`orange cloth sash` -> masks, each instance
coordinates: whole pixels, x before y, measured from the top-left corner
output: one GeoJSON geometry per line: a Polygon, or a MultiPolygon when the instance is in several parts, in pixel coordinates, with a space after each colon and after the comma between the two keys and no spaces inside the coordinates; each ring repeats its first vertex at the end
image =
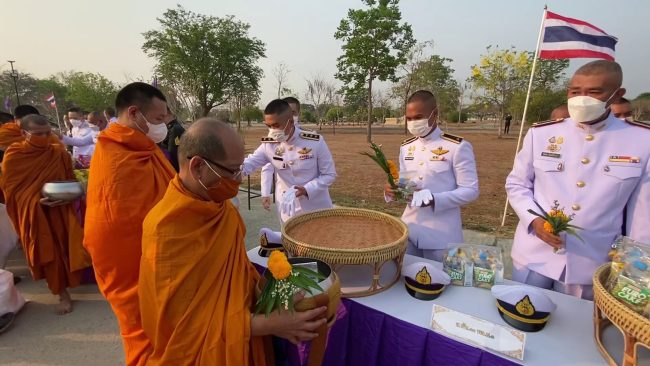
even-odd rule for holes
{"type": "Polygon", "coordinates": [[[111,305],[119,324],[123,341],[127,365],[142,365],[142,355],[146,353],[150,345],[141,325],[137,289],[141,252],[142,223],[147,213],[163,196],[169,182],[174,176],[175,171],[156,144],[139,131],[114,123],[100,133],[91,162],[88,181],[84,244],[91,256],[99,288],[111,305]]]}
{"type": "Polygon", "coordinates": [[[71,157],[61,144],[49,144],[43,148],[26,141],[22,141],[9,147],[5,153],[2,168],[3,173],[0,179],[0,185],[6,199],[7,211],[20,238],[33,278],[37,280],[45,278],[52,293],[57,294],[63,289],[80,285],[82,270],[89,266],[90,261],[82,245],[83,231],[71,204],[54,207],[48,207],[40,204],[41,190],[45,183],[62,180],[74,180],[71,157]]]}
{"type": "Polygon", "coordinates": [[[150,211],[143,225],[143,251],[140,272],[140,303],[143,326],[152,343],[153,350],[146,365],[265,365],[263,337],[251,337],[250,313],[254,304],[254,287],[259,276],[247,257],[244,243],[245,227],[239,213],[229,201],[218,203],[203,200],[185,189],[177,175],[170,184],[163,199],[150,211]]]}

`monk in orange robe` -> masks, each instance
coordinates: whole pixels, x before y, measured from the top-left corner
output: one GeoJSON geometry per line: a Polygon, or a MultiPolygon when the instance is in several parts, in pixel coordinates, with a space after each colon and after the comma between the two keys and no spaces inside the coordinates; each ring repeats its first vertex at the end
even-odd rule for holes
{"type": "Polygon", "coordinates": [[[51,129],[46,117],[32,114],[23,118],[21,122],[22,133],[27,138],[23,141],[12,144],[5,153],[2,165],[2,175],[0,179],[0,186],[5,196],[8,214],[20,238],[34,280],[45,278],[51,292],[60,297],[59,313],[64,314],[72,311],[72,302],[67,288],[78,286],[81,280],[82,270],[89,266],[90,262],[82,246],[83,232],[73,207],[69,203],[41,198],[41,189],[45,183],[66,180],[74,180],[71,157],[62,145],[51,143],[50,137],[51,129]]]}
{"type": "Polygon", "coordinates": [[[265,353],[263,337],[271,334],[297,341],[313,339],[317,335],[316,329],[325,323],[326,306],[301,313],[273,312],[269,317],[251,314],[255,301],[254,288],[259,276],[247,257],[244,243],[245,229],[241,216],[229,199],[237,195],[241,178],[240,168],[244,158],[244,147],[240,137],[228,125],[206,117],[194,123],[181,138],[179,149],[180,173],[172,180],[164,196],[145,218],[143,230],[139,291],[143,327],[152,344],[152,351],[148,356],[147,365],[263,365],[273,363],[272,352],[265,353]]]}
{"type": "MultiPolygon", "coordinates": [[[[39,114],[38,110],[34,107],[30,105],[20,105],[15,108],[14,113],[15,121],[8,121],[0,125],[0,150],[4,151],[12,144],[16,142],[22,142],[25,138],[21,131],[20,124],[20,120],[24,117],[31,114],[39,114]]],[[[58,140],[52,140],[52,142],[56,142],[58,140]]],[[[57,139],[54,135],[52,138],[57,139]]]]}
{"type": "Polygon", "coordinates": [[[143,365],[142,356],[151,346],[141,326],[137,287],[141,254],[142,225],[145,215],[162,197],[175,172],[173,168],[156,144],[165,137],[167,108],[164,95],[157,89],[145,83],[133,83],[124,87],[117,95],[116,104],[119,120],[100,133],[90,165],[86,207],[84,244],[91,256],[99,288],[110,304],[117,318],[122,336],[127,365],[143,365]]]}

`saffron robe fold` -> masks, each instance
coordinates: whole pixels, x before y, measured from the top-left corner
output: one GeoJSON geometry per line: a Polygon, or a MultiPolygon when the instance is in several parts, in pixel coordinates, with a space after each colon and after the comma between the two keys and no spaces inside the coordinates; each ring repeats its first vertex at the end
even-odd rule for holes
{"type": "Polygon", "coordinates": [[[248,259],[244,245],[245,226],[238,212],[229,200],[221,203],[203,200],[185,189],[177,175],[170,184],[164,197],[147,215],[143,228],[143,251],[140,270],[139,294],[143,326],[152,343],[152,351],[146,365],[265,365],[263,337],[251,337],[251,311],[254,304],[254,287],[260,276],[248,259]]]}
{"type": "Polygon", "coordinates": [[[147,213],[163,196],[169,182],[176,172],[156,144],[143,133],[115,122],[100,133],[91,162],[88,181],[84,244],[91,256],[99,288],[110,304],[117,318],[122,336],[127,365],[143,365],[142,355],[146,353],[150,345],[141,325],[137,288],[141,253],[142,222],[147,213]]]}
{"type": "Polygon", "coordinates": [[[40,204],[42,186],[46,183],[64,180],[75,180],[72,168],[71,156],[62,145],[49,143],[45,146],[38,146],[24,139],[22,142],[14,143],[6,150],[2,165],[2,175],[0,179],[0,187],[5,195],[7,212],[20,239],[32,276],[36,280],[45,278],[52,294],[59,294],[61,290],[80,285],[82,270],[90,265],[90,261],[82,245],[83,232],[72,204],[50,207],[40,204]]]}
{"type": "Polygon", "coordinates": [[[5,150],[12,144],[17,142],[21,142],[25,139],[21,132],[20,126],[14,122],[8,122],[0,126],[0,150],[5,150]]]}

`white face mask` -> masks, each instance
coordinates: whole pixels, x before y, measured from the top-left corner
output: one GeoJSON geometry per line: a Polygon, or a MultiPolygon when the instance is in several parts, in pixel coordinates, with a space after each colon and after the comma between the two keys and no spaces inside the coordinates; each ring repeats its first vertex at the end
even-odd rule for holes
{"type": "Polygon", "coordinates": [[[581,123],[588,123],[593,121],[604,115],[607,110],[607,104],[616,93],[618,89],[605,101],[602,101],[593,97],[587,96],[577,96],[569,98],[567,102],[568,110],[570,117],[575,121],[581,123]]]}
{"type": "Polygon", "coordinates": [[[293,116],[293,120],[294,124],[299,123],[299,116],[293,116]]]}
{"type": "Polygon", "coordinates": [[[70,119],[69,121],[72,126],[75,127],[80,127],[82,123],[82,121],[80,120],[74,119],[70,119]]]}
{"type": "MultiPolygon", "coordinates": [[[[139,112],[142,117],[145,121],[149,131],[145,134],[155,143],[159,143],[163,141],[167,135],[168,129],[167,131],[167,126],[163,123],[157,125],[151,124],[143,114],[139,112]]],[[[141,128],[142,133],[143,132],[141,128]]]]}
{"type": "Polygon", "coordinates": [[[420,137],[425,136],[431,131],[431,126],[429,126],[429,120],[433,114],[435,108],[431,113],[429,117],[425,119],[407,121],[407,127],[409,131],[412,135],[420,137]]]}
{"type": "Polygon", "coordinates": [[[288,139],[287,138],[285,131],[287,126],[288,128],[288,124],[287,124],[284,129],[278,129],[270,128],[269,130],[268,137],[273,139],[276,141],[281,143],[286,141],[288,139]]]}

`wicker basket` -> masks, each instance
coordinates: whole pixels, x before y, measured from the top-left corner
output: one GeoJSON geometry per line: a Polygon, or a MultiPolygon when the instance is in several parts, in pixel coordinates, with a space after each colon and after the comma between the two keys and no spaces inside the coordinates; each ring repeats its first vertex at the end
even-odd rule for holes
{"type": "Polygon", "coordinates": [[[620,302],[609,293],[604,286],[609,275],[611,265],[607,263],[598,268],[593,277],[594,301],[594,314],[595,336],[597,345],[601,353],[610,365],[618,365],[607,351],[602,342],[602,334],[605,328],[611,324],[617,327],[624,335],[624,343],[623,366],[630,366],[637,365],[637,346],[641,345],[646,347],[650,347],[650,320],[638,314],[620,302]]]}
{"type": "Polygon", "coordinates": [[[337,273],[345,265],[368,265],[372,267],[373,273],[372,279],[368,289],[354,292],[342,292],[342,297],[358,297],[371,295],[388,289],[399,280],[403,258],[406,249],[408,234],[408,228],[403,222],[387,214],[371,210],[352,208],[336,208],[315,211],[294,217],[288,220],[282,228],[282,237],[283,245],[292,256],[308,257],[318,259],[328,263],[337,273]],[[395,241],[388,243],[378,243],[372,247],[355,249],[349,248],[336,248],[317,246],[296,240],[289,235],[291,229],[308,221],[331,216],[348,217],[360,217],[365,219],[377,221],[380,225],[390,225],[399,230],[401,236],[395,241]],[[394,277],[389,284],[382,286],[379,280],[382,267],[387,263],[393,261],[397,269],[394,277]]]}

